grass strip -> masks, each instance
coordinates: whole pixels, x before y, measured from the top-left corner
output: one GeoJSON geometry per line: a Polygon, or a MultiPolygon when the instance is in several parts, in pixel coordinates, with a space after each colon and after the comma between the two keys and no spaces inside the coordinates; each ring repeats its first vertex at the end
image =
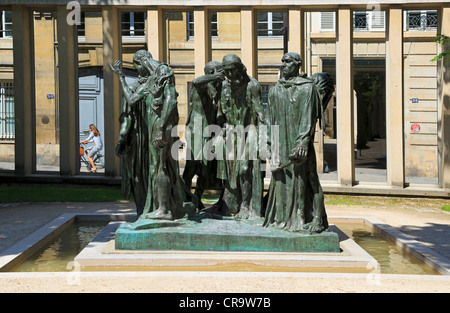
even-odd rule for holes
{"type": "Polygon", "coordinates": [[[39,185],[28,186],[16,185],[9,185],[5,186],[0,186],[0,203],[23,202],[111,202],[124,200],[123,196],[119,188],[84,187],[53,186],[39,185]]]}

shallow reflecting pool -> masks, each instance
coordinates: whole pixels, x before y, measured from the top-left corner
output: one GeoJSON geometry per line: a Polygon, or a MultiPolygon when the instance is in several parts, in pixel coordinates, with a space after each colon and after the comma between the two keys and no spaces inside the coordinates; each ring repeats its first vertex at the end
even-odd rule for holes
{"type": "Polygon", "coordinates": [[[70,271],[74,269],[72,263],[76,255],[94,239],[96,235],[100,233],[107,223],[103,222],[76,222],[71,225],[56,238],[35,253],[24,262],[13,269],[12,272],[55,272],[70,271]]]}
{"type": "MultiPolygon", "coordinates": [[[[72,263],[76,255],[102,230],[106,223],[92,222],[78,222],[73,224],[64,232],[21,264],[12,270],[14,272],[57,272],[72,271],[74,267],[72,263]]],[[[379,262],[382,274],[406,274],[429,275],[441,275],[425,264],[409,254],[392,242],[374,233],[367,225],[361,224],[357,224],[343,223],[336,226],[365,250],[379,262]]]]}
{"type": "Polygon", "coordinates": [[[419,260],[405,251],[397,245],[389,240],[386,239],[380,235],[374,233],[370,227],[364,224],[346,224],[337,225],[339,229],[352,239],[368,253],[378,261],[380,265],[381,274],[406,274],[429,275],[441,275],[419,260]]]}

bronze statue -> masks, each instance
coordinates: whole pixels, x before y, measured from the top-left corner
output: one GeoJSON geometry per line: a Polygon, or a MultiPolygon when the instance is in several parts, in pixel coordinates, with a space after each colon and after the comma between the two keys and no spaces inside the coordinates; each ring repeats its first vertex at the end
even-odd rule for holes
{"type": "Polygon", "coordinates": [[[134,67],[140,76],[136,85],[129,87],[120,68],[121,62],[117,60],[112,68],[119,77],[124,99],[122,107],[121,129],[118,144],[116,149],[117,153],[123,157],[123,189],[127,192],[132,192],[135,199],[138,216],[144,219],[158,219],[171,220],[195,213],[196,199],[190,193],[179,174],[178,159],[171,156],[171,149],[176,138],[171,136],[172,128],[177,126],[179,119],[177,104],[177,93],[175,89],[175,80],[172,69],[167,65],[153,59],[150,53],[144,49],[135,53],[133,60],[134,67]]]}
{"type": "Polygon", "coordinates": [[[123,93],[120,120],[121,124],[118,143],[116,147],[116,155],[122,157],[122,192],[127,200],[132,194],[135,202],[138,217],[143,213],[147,197],[148,187],[148,178],[149,172],[148,165],[148,136],[143,134],[147,134],[146,111],[145,95],[148,91],[148,81],[152,73],[152,70],[146,60],[149,56],[147,51],[139,51],[134,55],[133,62],[134,66],[139,76],[138,80],[132,85],[128,86],[123,73],[120,68],[121,62],[117,60],[111,68],[118,75],[123,93]]]}
{"type": "Polygon", "coordinates": [[[282,60],[281,77],[275,85],[269,90],[269,103],[268,107],[271,124],[279,127],[279,138],[272,138],[271,146],[272,150],[271,163],[272,175],[268,195],[264,226],[273,226],[282,228],[292,231],[305,231],[311,233],[319,233],[329,228],[324,203],[324,198],[316,167],[316,157],[314,149],[314,136],[316,123],[322,114],[322,108],[321,95],[317,86],[314,81],[299,72],[302,62],[301,56],[294,52],[284,54],[282,60]]]}
{"type": "MultiPolygon", "coordinates": [[[[190,190],[193,177],[197,175],[195,194],[200,201],[204,190],[211,189],[221,189],[221,181],[217,177],[217,160],[204,154],[204,150],[209,141],[213,139],[212,134],[206,131],[207,126],[212,127],[222,123],[218,119],[218,106],[220,101],[222,81],[225,79],[222,63],[216,61],[212,61],[205,65],[204,70],[205,74],[192,80],[192,86],[189,100],[188,115],[186,126],[187,157],[186,164],[183,174],[183,179],[190,190]]],[[[203,209],[201,201],[200,204],[203,209]]]]}
{"type": "Polygon", "coordinates": [[[247,218],[261,215],[261,210],[263,191],[263,180],[260,170],[260,160],[256,157],[251,157],[252,153],[256,153],[257,132],[251,126],[264,125],[264,113],[261,101],[261,87],[257,80],[248,75],[245,66],[237,55],[229,54],[224,57],[222,62],[227,80],[223,81],[219,111],[219,115],[223,116],[225,122],[224,126],[226,139],[224,160],[219,160],[218,177],[224,180],[224,191],[218,206],[222,215],[234,215],[238,218],[247,218]]]}

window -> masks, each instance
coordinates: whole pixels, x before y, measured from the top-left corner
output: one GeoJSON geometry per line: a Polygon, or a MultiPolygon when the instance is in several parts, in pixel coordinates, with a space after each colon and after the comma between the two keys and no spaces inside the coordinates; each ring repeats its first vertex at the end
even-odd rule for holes
{"type": "Polygon", "coordinates": [[[335,29],[335,12],[321,12],[320,17],[321,15],[321,22],[320,20],[321,30],[324,31],[334,31],[335,29]]]}
{"type": "Polygon", "coordinates": [[[283,35],[284,19],[284,14],[286,13],[280,12],[257,12],[257,30],[258,36],[279,36],[283,35]]]}
{"type": "Polygon", "coordinates": [[[371,13],[371,29],[374,30],[385,30],[385,12],[383,11],[374,11],[372,12],[371,13]]]}
{"type": "Polygon", "coordinates": [[[415,10],[405,11],[405,24],[406,30],[433,30],[437,29],[437,10],[421,10],[423,11],[415,10]]]}
{"type": "Polygon", "coordinates": [[[1,21],[0,38],[12,38],[12,12],[10,11],[0,11],[1,13],[1,21]]]}
{"type": "Polygon", "coordinates": [[[125,36],[144,36],[145,34],[145,30],[146,12],[123,12],[121,17],[122,19],[122,35],[125,36]]]}
{"type": "Polygon", "coordinates": [[[353,17],[353,24],[354,30],[368,30],[368,12],[354,12],[353,17]]]}
{"type": "Polygon", "coordinates": [[[354,31],[384,31],[385,27],[385,11],[362,11],[360,12],[353,12],[353,23],[354,31]]]}
{"type": "Polygon", "coordinates": [[[272,85],[266,84],[261,84],[261,92],[262,90],[261,97],[261,102],[262,102],[264,107],[266,107],[268,104],[268,96],[269,90],[271,86],[272,85]]]}
{"type": "Polygon", "coordinates": [[[15,129],[14,98],[14,91],[12,83],[0,83],[0,139],[7,140],[14,139],[15,129]]]}
{"type": "MultiPolygon", "coordinates": [[[[194,37],[194,16],[193,12],[186,12],[186,24],[187,36],[187,40],[191,39],[191,41],[194,37]]],[[[218,16],[217,12],[213,12],[212,14],[211,12],[211,19],[210,24],[211,36],[213,36],[217,37],[218,35],[218,16]]]]}
{"type": "Polygon", "coordinates": [[[193,12],[186,12],[186,23],[187,35],[187,39],[193,39],[194,35],[194,16],[193,12]]]}
{"type": "Polygon", "coordinates": [[[78,36],[81,37],[85,37],[85,12],[81,12],[80,19],[80,23],[77,27],[78,36]]]}
{"type": "Polygon", "coordinates": [[[211,14],[211,24],[210,22],[211,28],[211,36],[218,36],[218,17],[217,12],[215,12],[211,14]]]}

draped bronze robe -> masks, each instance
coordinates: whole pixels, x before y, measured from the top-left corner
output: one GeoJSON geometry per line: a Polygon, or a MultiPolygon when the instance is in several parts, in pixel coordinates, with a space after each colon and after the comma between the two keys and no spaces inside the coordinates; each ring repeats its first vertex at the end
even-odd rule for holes
{"type": "Polygon", "coordinates": [[[272,152],[271,161],[272,174],[268,194],[268,199],[263,226],[272,226],[286,229],[292,231],[300,231],[302,225],[311,222],[313,215],[313,210],[311,182],[315,182],[315,186],[321,189],[316,169],[316,158],[314,148],[314,135],[316,122],[320,113],[320,96],[317,88],[311,80],[301,77],[296,77],[289,80],[280,79],[269,91],[269,103],[268,107],[270,123],[278,127],[279,137],[275,136],[272,128],[271,148],[272,152]],[[289,165],[290,160],[289,156],[300,146],[308,148],[307,160],[303,163],[294,162],[289,165]]]}

